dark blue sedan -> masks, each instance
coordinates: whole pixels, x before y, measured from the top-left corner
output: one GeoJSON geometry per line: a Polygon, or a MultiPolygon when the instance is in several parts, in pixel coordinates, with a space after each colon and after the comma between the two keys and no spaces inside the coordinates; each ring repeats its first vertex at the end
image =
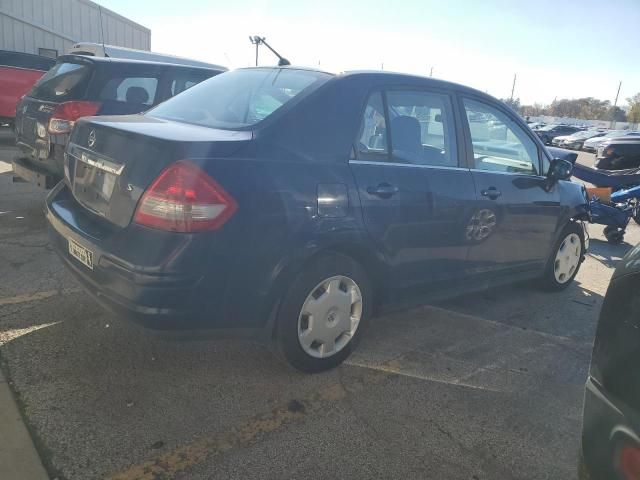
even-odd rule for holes
{"type": "Polygon", "coordinates": [[[415,76],[375,72],[333,74],[289,67],[242,69],[222,74],[196,86],[141,115],[85,118],[76,123],[65,157],[65,178],[49,195],[46,206],[53,246],[84,287],[103,305],[149,328],[191,330],[227,329],[266,334],[294,367],[313,373],[340,364],[354,348],[370,316],[385,306],[414,304],[508,282],[538,278],[548,289],[564,289],[578,273],[588,241],[582,221],[588,214],[584,188],[568,181],[572,164],[551,157],[537,137],[512,110],[488,95],[459,85],[415,76]]]}

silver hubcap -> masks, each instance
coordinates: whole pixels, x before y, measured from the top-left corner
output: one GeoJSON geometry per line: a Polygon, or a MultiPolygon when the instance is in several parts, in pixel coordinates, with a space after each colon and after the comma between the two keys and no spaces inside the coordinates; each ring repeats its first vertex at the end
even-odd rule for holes
{"type": "Polygon", "coordinates": [[[581,253],[581,242],[579,237],[576,233],[571,233],[563,240],[556,254],[554,266],[554,273],[557,281],[562,284],[566,283],[572,276],[579,264],[581,253]]]}
{"type": "Polygon", "coordinates": [[[333,276],[319,283],[306,298],[298,318],[298,335],[300,344],[305,352],[314,358],[325,358],[334,355],[345,347],[354,336],[359,324],[362,314],[362,296],[359,288],[353,280],[345,276],[333,276]]]}

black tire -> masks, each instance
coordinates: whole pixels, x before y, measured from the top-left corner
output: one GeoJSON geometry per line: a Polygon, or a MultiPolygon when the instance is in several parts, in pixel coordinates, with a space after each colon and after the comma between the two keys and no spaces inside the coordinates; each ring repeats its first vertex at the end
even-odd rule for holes
{"type": "Polygon", "coordinates": [[[585,246],[584,232],[582,226],[576,222],[570,221],[563,229],[559,237],[552,250],[546,265],[544,273],[540,280],[541,287],[548,291],[559,291],[563,290],[569,286],[577,274],[584,258],[585,246]],[[576,234],[580,240],[580,256],[578,264],[569,278],[560,283],[556,278],[555,271],[555,264],[558,251],[565,240],[570,234],[576,234]]]}
{"type": "Polygon", "coordinates": [[[365,329],[372,311],[372,292],[369,279],[363,267],[350,257],[336,253],[328,253],[321,256],[305,267],[292,282],[280,305],[276,319],[276,340],[279,351],[287,362],[296,369],[306,373],[315,373],[334,368],[343,362],[354,350],[365,329]],[[301,345],[298,334],[298,323],[302,308],[307,298],[321,282],[335,276],[342,276],[347,277],[355,282],[360,291],[362,300],[362,311],[360,320],[353,336],[344,347],[331,356],[320,358],[315,357],[306,352],[301,345]]]}
{"type": "Polygon", "coordinates": [[[616,245],[621,244],[624,240],[624,235],[625,231],[613,226],[608,226],[604,228],[603,233],[610,244],[616,245]]]}

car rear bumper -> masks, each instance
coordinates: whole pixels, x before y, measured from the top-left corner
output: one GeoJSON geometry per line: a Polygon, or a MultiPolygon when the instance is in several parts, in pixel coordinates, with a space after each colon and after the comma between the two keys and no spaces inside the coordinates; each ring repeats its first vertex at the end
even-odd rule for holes
{"type": "Polygon", "coordinates": [[[584,464],[592,479],[615,479],[620,478],[616,472],[615,462],[616,454],[622,445],[633,444],[637,435],[628,416],[628,407],[621,404],[611,397],[601,385],[590,376],[587,381],[585,391],[582,439],[582,453],[584,457],[584,464]]]}
{"type": "MultiPolygon", "coordinates": [[[[49,237],[51,246],[69,270],[89,294],[109,311],[145,327],[156,330],[171,330],[194,331],[216,328],[228,328],[219,317],[215,302],[224,300],[224,290],[220,288],[220,298],[212,299],[202,289],[204,279],[203,274],[153,269],[146,266],[134,265],[108,251],[101,242],[82,230],[71,220],[72,210],[68,205],[70,200],[58,200],[57,196],[66,197],[58,194],[67,187],[60,183],[49,195],[46,201],[45,213],[49,226],[49,237]],[[87,267],[69,253],[69,239],[93,252],[93,268],[87,267]]],[[[175,255],[176,250],[170,250],[169,255],[175,255]]],[[[172,256],[172,261],[180,260],[172,256]]]]}
{"type": "Polygon", "coordinates": [[[19,177],[44,189],[51,189],[60,181],[60,177],[48,170],[26,158],[19,158],[12,161],[14,174],[19,177]]]}

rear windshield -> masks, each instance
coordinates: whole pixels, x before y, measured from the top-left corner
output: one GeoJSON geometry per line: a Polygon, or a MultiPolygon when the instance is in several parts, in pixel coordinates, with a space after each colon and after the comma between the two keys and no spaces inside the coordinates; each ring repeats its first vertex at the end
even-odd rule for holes
{"type": "Polygon", "coordinates": [[[35,98],[50,101],[64,101],[81,99],[85,92],[91,71],[91,67],[87,65],[72,63],[58,63],[41,78],[35,85],[30,95],[35,98]]]}
{"type": "Polygon", "coordinates": [[[201,83],[170,99],[146,113],[151,116],[190,123],[214,128],[231,129],[243,128],[254,125],[268,117],[294,98],[314,90],[332,76],[325,73],[301,70],[271,68],[273,69],[243,69],[221,74],[201,83]]]}

